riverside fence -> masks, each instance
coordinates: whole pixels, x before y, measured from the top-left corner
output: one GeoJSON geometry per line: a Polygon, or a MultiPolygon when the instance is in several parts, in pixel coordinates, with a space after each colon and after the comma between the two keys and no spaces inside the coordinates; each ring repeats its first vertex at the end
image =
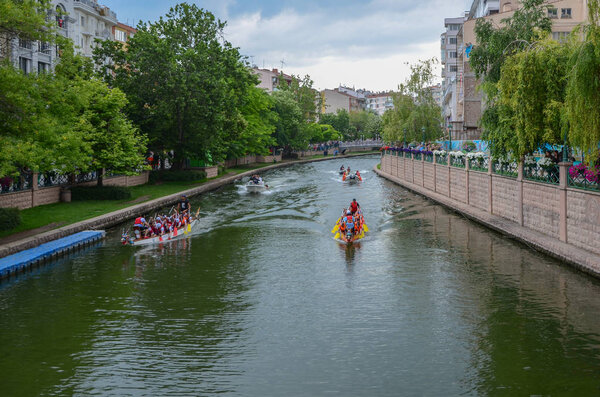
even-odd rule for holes
{"type": "Polygon", "coordinates": [[[458,203],[476,208],[512,221],[523,227],[539,232],[595,254],[600,254],[600,187],[599,183],[583,182],[572,163],[565,162],[546,167],[534,166],[530,164],[494,161],[493,159],[473,160],[450,158],[446,155],[434,155],[430,161],[423,156],[419,160],[414,154],[387,150],[382,153],[381,171],[407,182],[447,197],[458,203]]]}

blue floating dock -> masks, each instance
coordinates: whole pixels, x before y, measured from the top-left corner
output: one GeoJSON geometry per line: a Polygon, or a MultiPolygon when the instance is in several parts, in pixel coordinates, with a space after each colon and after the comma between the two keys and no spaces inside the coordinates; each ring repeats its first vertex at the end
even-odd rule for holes
{"type": "Polygon", "coordinates": [[[106,233],[103,231],[83,231],[78,233],[46,243],[40,245],[34,248],[25,250],[9,256],[0,259],[0,278],[4,278],[11,274],[26,270],[32,265],[40,263],[52,258],[72,251],[80,247],[90,244],[103,238],[106,233]]]}

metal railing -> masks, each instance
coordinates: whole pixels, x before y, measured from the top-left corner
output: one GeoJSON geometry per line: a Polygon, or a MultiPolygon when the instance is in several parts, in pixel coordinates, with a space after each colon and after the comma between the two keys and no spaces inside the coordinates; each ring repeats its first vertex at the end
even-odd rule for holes
{"type": "Polygon", "coordinates": [[[450,165],[454,167],[463,168],[465,168],[465,157],[450,156],[450,165]]]}
{"type": "Polygon", "coordinates": [[[69,175],[60,174],[52,172],[42,173],[38,174],[38,187],[42,188],[44,187],[61,186],[69,184],[69,175]]]}
{"type": "Polygon", "coordinates": [[[583,164],[578,164],[578,165],[570,167],[568,173],[568,186],[579,189],[594,191],[600,191],[600,167],[588,167],[583,164]]]}
{"type": "Polygon", "coordinates": [[[538,164],[528,164],[523,166],[523,179],[530,180],[545,183],[551,184],[558,185],[560,180],[559,173],[559,169],[558,165],[554,165],[543,167],[538,164]]]}
{"type": "Polygon", "coordinates": [[[472,170],[484,172],[488,172],[489,164],[489,158],[477,158],[473,159],[469,159],[469,169],[472,170]]]}
{"type": "Polygon", "coordinates": [[[492,165],[492,172],[495,174],[516,178],[518,175],[518,164],[515,162],[507,162],[495,160],[492,165]]]}
{"type": "Polygon", "coordinates": [[[435,156],[436,160],[436,164],[445,165],[447,165],[447,161],[448,155],[442,155],[436,154],[435,156]]]}
{"type": "Polygon", "coordinates": [[[32,174],[23,173],[18,177],[6,177],[0,178],[0,194],[10,193],[22,191],[31,189],[32,185],[32,174]]]}

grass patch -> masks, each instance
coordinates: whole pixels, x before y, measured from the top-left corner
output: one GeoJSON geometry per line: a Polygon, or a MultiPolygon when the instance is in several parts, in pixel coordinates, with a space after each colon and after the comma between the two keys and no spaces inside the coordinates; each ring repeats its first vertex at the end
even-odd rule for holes
{"type": "Polygon", "coordinates": [[[380,170],[381,170],[381,163],[377,164],[377,169],[380,170]]]}
{"type": "Polygon", "coordinates": [[[94,200],[86,201],[74,201],[70,203],[57,203],[39,206],[22,210],[21,215],[22,220],[21,225],[9,231],[0,232],[0,237],[4,237],[12,234],[42,227],[52,223],[61,223],[62,226],[88,219],[137,204],[154,199],[176,193],[203,184],[207,179],[197,181],[189,182],[168,182],[158,185],[142,185],[130,187],[132,197],[127,199],[111,201],[94,200]],[[140,198],[135,204],[131,202],[140,198]]]}

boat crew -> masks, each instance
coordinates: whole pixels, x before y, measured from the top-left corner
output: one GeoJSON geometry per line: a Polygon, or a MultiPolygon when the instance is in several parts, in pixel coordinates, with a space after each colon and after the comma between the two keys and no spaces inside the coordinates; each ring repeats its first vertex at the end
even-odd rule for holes
{"type": "Polygon", "coordinates": [[[135,219],[133,227],[134,233],[137,239],[141,238],[141,236],[144,230],[150,227],[149,223],[146,220],[143,216],[142,216],[135,219]]]}

